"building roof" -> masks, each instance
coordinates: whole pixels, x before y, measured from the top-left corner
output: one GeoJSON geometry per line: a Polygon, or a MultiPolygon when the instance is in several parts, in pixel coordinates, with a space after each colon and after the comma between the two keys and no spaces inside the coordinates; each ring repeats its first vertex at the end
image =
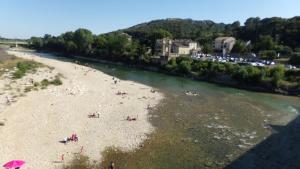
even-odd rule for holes
{"type": "Polygon", "coordinates": [[[189,47],[190,43],[198,43],[194,41],[193,41],[190,39],[175,39],[173,42],[174,45],[181,47],[189,47]]]}
{"type": "Polygon", "coordinates": [[[219,37],[215,39],[215,42],[221,42],[222,43],[226,41],[235,41],[235,38],[233,37],[219,37]]]}

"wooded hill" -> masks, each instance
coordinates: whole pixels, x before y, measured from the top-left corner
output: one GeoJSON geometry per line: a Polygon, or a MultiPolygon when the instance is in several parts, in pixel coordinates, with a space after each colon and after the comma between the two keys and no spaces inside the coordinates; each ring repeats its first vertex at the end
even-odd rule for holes
{"type": "Polygon", "coordinates": [[[294,52],[300,52],[300,17],[298,16],[288,19],[286,19],[277,17],[261,19],[257,17],[247,19],[243,26],[238,21],[231,24],[217,23],[210,21],[197,21],[189,19],[173,19],[157,20],[137,25],[127,29],[122,30],[140,41],[140,42],[151,46],[151,41],[154,34],[158,37],[167,36],[177,39],[190,39],[198,41],[204,48],[204,52],[212,52],[212,43],[215,38],[219,36],[232,36],[239,40],[233,52],[238,53],[243,53],[251,51],[257,53],[264,51],[272,51],[279,52],[284,55],[289,56],[294,52]],[[245,42],[251,41],[251,47],[247,49],[245,47],[245,42]]]}

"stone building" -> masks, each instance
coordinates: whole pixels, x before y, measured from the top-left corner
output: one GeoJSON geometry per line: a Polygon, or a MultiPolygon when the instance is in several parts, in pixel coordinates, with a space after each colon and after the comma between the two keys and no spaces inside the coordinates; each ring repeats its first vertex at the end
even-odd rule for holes
{"type": "Polygon", "coordinates": [[[185,56],[191,55],[194,53],[196,53],[201,50],[198,43],[191,40],[185,39],[178,39],[174,40],[167,38],[163,38],[165,39],[158,39],[156,42],[155,53],[159,56],[160,56],[162,62],[166,62],[168,61],[172,58],[187,55],[185,56]]]}
{"type": "Polygon", "coordinates": [[[230,53],[230,52],[235,44],[236,43],[236,39],[233,37],[219,37],[215,39],[213,46],[215,51],[220,51],[224,53],[222,54],[230,53]]]}

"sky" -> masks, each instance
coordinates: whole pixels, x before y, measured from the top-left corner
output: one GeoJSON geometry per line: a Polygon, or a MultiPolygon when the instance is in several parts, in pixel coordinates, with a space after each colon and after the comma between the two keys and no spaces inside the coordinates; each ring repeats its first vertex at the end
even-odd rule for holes
{"type": "Polygon", "coordinates": [[[216,22],[231,23],[238,20],[243,24],[248,17],[258,17],[262,18],[275,16],[279,17],[288,18],[296,16],[300,16],[300,0],[1,0],[0,5],[0,36],[10,38],[28,38],[32,36],[43,36],[44,34],[59,35],[64,32],[69,31],[73,31],[79,28],[86,28],[90,30],[95,34],[99,34],[129,27],[141,23],[150,21],[155,19],[176,18],[190,18],[196,20],[211,20],[216,22]]]}

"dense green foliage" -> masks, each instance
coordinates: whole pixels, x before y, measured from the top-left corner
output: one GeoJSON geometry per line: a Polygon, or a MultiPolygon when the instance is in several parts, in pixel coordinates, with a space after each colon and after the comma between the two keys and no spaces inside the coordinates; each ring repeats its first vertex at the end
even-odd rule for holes
{"type": "Polygon", "coordinates": [[[73,55],[79,55],[91,57],[97,57],[106,58],[123,61],[132,61],[137,59],[137,56],[142,47],[136,41],[131,39],[131,37],[126,34],[117,32],[108,34],[101,35],[97,36],[92,34],[89,30],[83,29],[79,29],[74,32],[67,32],[57,37],[46,35],[42,38],[32,37],[31,40],[31,46],[36,49],[47,50],[55,51],[73,55]]]}
{"type": "Polygon", "coordinates": [[[265,67],[255,67],[251,66],[234,64],[230,63],[221,63],[205,61],[198,61],[192,60],[188,58],[172,58],[169,62],[165,67],[166,70],[177,74],[181,74],[188,75],[202,79],[213,80],[211,81],[225,79],[225,81],[230,82],[235,82],[242,85],[261,86],[267,87],[278,88],[284,87],[288,85],[294,87],[298,87],[300,83],[299,75],[299,71],[295,71],[292,74],[291,71],[287,71],[283,66],[279,66],[271,68],[265,67]]]}
{"type": "Polygon", "coordinates": [[[205,52],[211,52],[210,46],[215,38],[219,36],[235,36],[239,41],[237,48],[234,52],[241,53],[248,52],[247,50],[258,53],[265,50],[273,50],[287,56],[294,50],[300,46],[300,17],[295,17],[290,19],[286,19],[275,17],[271,18],[262,19],[258,18],[249,18],[242,27],[238,21],[231,24],[215,23],[211,21],[196,21],[188,19],[172,19],[151,21],[151,22],[138,25],[125,30],[125,32],[142,41],[151,34],[154,30],[164,30],[170,33],[175,38],[181,39],[182,38],[192,39],[198,41],[203,47],[205,52]],[[245,49],[245,42],[247,42],[251,40],[251,44],[248,49],[245,49]]]}
{"type": "Polygon", "coordinates": [[[300,53],[296,53],[291,56],[290,63],[294,65],[298,65],[299,67],[300,63],[300,53]]]}

